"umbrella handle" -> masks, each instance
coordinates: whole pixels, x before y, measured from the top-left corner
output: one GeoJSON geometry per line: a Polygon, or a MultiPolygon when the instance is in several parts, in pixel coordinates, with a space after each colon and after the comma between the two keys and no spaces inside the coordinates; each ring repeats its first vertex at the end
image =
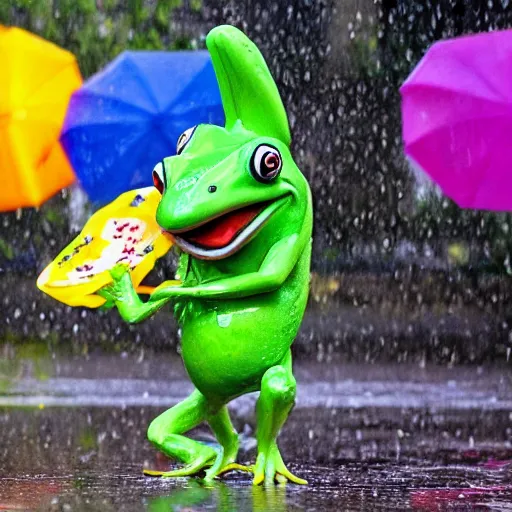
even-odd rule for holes
{"type": "Polygon", "coordinates": [[[136,292],[140,294],[148,295],[152,294],[156,287],[142,285],[138,285],[140,286],[136,287],[136,292]]]}
{"type": "MultiPolygon", "coordinates": [[[[146,295],[150,295],[154,292],[157,287],[142,285],[140,285],[136,287],[136,292],[140,294],[146,295]]],[[[173,281],[167,281],[166,284],[167,285],[173,284],[177,286],[181,285],[181,281],[177,280],[173,281]]]]}

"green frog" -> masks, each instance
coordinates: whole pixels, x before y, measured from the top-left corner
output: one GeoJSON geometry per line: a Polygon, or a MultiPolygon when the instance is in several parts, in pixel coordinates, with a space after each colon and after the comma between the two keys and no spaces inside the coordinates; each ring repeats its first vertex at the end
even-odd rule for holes
{"type": "Polygon", "coordinates": [[[302,485],[307,482],[292,474],[284,464],[276,439],[294,403],[296,392],[290,348],[299,329],[308,300],[312,230],[312,200],[309,186],[290,154],[291,138],[287,116],[276,86],[260,51],[241,31],[231,26],[218,26],[208,34],[206,42],[215,69],[225,113],[225,127],[203,124],[188,129],[179,137],[176,154],[157,164],[153,171],[153,182],[162,196],[156,215],[157,223],[172,236],[180,255],[177,277],[182,283],[164,282],[143,302],[135,291],[126,267],[118,266],[111,271],[114,283],[99,291],[127,322],[140,322],[169,302],[173,302],[176,317],[181,327],[181,348],[184,365],[196,389],[190,396],[155,419],[149,426],[148,438],[164,454],[183,463],[179,469],[166,472],[144,472],[167,477],[189,476],[203,471],[210,480],[232,468],[253,472],[253,484],[291,481],[302,485]],[[247,467],[236,464],[239,440],[230,420],[226,404],[238,396],[259,390],[257,405],[257,456],[255,464],[247,467]],[[204,421],[209,424],[220,446],[217,450],[183,435],[204,421]]]}

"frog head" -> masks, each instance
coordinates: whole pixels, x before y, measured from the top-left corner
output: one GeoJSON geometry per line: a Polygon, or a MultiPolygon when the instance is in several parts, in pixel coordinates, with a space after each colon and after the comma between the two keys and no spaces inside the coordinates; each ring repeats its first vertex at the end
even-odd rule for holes
{"type": "Polygon", "coordinates": [[[268,221],[276,215],[283,216],[283,223],[295,222],[305,207],[305,199],[308,189],[306,181],[294,162],[289,149],[291,139],[286,113],[275,83],[259,50],[241,31],[231,26],[220,26],[210,31],[206,40],[220,89],[225,116],[225,127],[203,124],[188,129],[178,139],[176,156],[166,158],[153,169],[154,186],[163,194],[155,217],[160,226],[173,235],[176,244],[184,251],[200,259],[220,259],[228,257],[255,238],[268,221]]]}

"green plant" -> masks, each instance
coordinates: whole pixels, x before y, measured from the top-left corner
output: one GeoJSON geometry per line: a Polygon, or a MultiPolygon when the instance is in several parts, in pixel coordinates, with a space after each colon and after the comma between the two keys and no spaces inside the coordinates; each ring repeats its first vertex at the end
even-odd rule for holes
{"type": "MultiPolygon", "coordinates": [[[[144,0],[14,0],[10,2],[0,0],[0,24],[21,26],[67,49],[76,55],[82,74],[87,78],[125,49],[142,49],[153,50],[187,48],[191,47],[190,40],[181,35],[178,39],[172,37],[170,22],[174,11],[182,6],[182,0],[157,0],[152,2],[144,0]]],[[[193,0],[191,10],[198,10],[201,6],[201,0],[193,0]]]]}

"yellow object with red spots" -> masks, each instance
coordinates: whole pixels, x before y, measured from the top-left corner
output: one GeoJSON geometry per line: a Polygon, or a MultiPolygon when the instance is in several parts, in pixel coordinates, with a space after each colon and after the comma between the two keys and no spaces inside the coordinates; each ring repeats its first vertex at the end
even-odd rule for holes
{"type": "Polygon", "coordinates": [[[114,201],[96,212],[88,221],[79,236],[74,239],[40,275],[37,281],[38,288],[59,301],[71,306],[99,307],[105,303],[105,299],[95,293],[101,288],[113,282],[109,270],[118,264],[126,264],[129,268],[133,284],[139,293],[151,293],[152,287],[139,287],[141,282],[154,266],[157,259],[163,256],[172,246],[172,237],[160,228],[155,219],[156,211],[161,195],[154,187],[149,187],[123,193],[114,201]]]}
{"type": "Polygon", "coordinates": [[[0,62],[2,68],[0,86],[0,211],[9,211],[21,207],[38,206],[60,190],[74,182],[75,176],[59,141],[60,134],[70,97],[82,85],[82,79],[75,57],[69,52],[27,31],[14,27],[0,27],[0,62]]]}

